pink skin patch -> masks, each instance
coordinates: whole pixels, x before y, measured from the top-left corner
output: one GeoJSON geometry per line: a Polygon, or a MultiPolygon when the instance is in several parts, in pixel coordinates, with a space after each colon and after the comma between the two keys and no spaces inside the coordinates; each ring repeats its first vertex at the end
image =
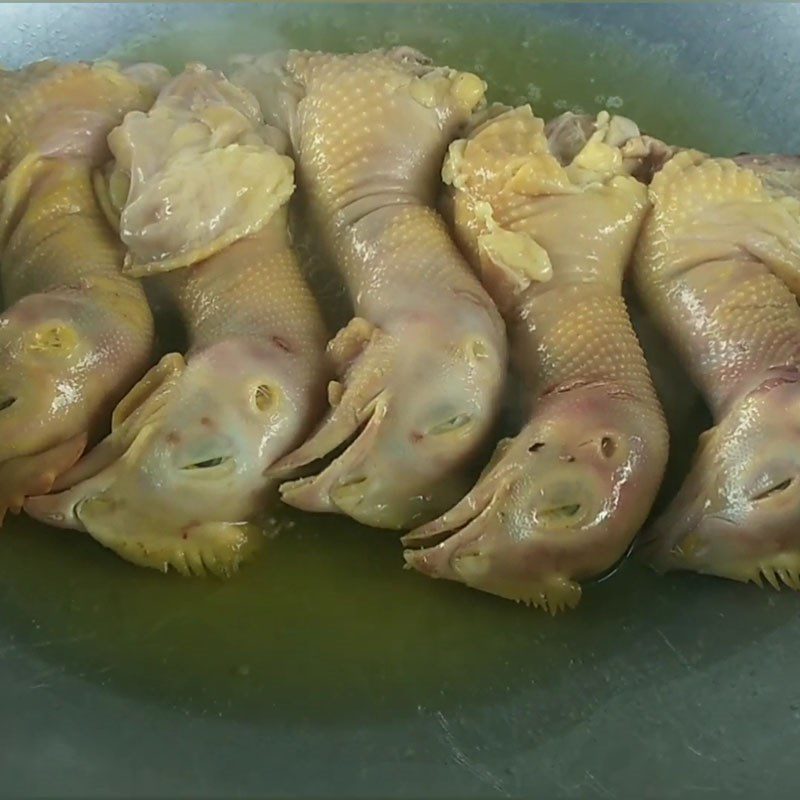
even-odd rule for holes
{"type": "Polygon", "coordinates": [[[298,382],[289,357],[270,343],[263,345],[244,340],[230,340],[190,355],[187,362],[174,354],[165,357],[132,391],[114,430],[74,471],[76,482],[61,482],[59,493],[30,499],[25,507],[32,516],[50,523],[87,531],[99,541],[135,563],[162,569],[169,565],[186,574],[201,574],[203,570],[224,571],[239,563],[243,524],[262,509],[275,483],[263,472],[307,430],[314,402],[310,386],[298,382]],[[271,403],[258,404],[253,395],[261,385],[271,388],[271,403]]]}
{"type": "Polygon", "coordinates": [[[649,444],[644,416],[631,413],[630,397],[619,398],[613,388],[602,384],[581,384],[551,394],[537,405],[534,418],[517,437],[500,444],[489,468],[468,495],[448,513],[404,537],[406,564],[429,576],[457,581],[488,592],[550,608],[570,606],[581,596],[577,582],[604,573],[625,554],[649,510],[664,468],[665,442],[649,444]]]}

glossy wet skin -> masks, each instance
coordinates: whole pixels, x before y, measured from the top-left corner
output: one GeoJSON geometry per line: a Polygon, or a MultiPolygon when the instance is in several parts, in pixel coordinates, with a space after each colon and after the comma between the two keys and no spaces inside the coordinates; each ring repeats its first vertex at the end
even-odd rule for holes
{"type": "Polygon", "coordinates": [[[705,396],[714,415],[715,426],[701,436],[693,467],[666,512],[646,533],[642,554],[657,570],[685,569],[739,580],[800,586],[800,503],[797,496],[799,459],[795,448],[800,412],[798,389],[800,346],[800,310],[789,288],[796,288],[800,267],[800,211],[795,200],[782,195],[783,180],[765,187],[760,177],[764,164],[754,173],[728,161],[688,151],[675,157],[653,180],[654,213],[643,234],[636,259],[636,275],[650,311],[676,346],[705,396]]]}
{"type": "Polygon", "coordinates": [[[349,291],[356,317],[332,344],[337,382],[328,415],[314,436],[280,463],[275,474],[292,476],[302,467],[319,473],[282,486],[283,500],[304,510],[346,514],[367,525],[394,529],[410,527],[436,516],[464,492],[466,476],[484,445],[500,404],[507,350],[502,321],[433,209],[442,157],[449,141],[482,98],[485,85],[478,77],[432,66],[424,57],[406,47],[353,55],[293,52],[261,58],[237,58],[238,76],[272,110],[268,118],[289,133],[298,165],[298,184],[305,193],[311,224],[316,224],[349,291]]]}
{"type": "Polygon", "coordinates": [[[0,492],[0,520],[7,509],[18,512],[27,493],[47,491],[57,475],[72,465],[86,446],[88,425],[85,402],[97,410],[105,405],[104,398],[96,393],[103,388],[84,371],[77,373],[76,363],[85,362],[94,351],[77,332],[72,320],[75,316],[74,303],[65,298],[30,296],[0,317],[0,476],[3,486],[0,492]],[[32,456],[40,463],[32,474],[28,468],[32,456]],[[94,390],[94,396],[86,397],[87,379],[94,390]]]}
{"type": "Polygon", "coordinates": [[[120,217],[122,235],[128,245],[127,267],[134,273],[157,274],[150,285],[185,325],[190,344],[188,355],[168,354],[115,409],[112,434],[57,483],[58,494],[30,499],[25,509],[42,521],[86,531],[125,558],[140,565],[190,574],[234,572],[249,546],[245,525],[268,505],[275,483],[263,473],[305,434],[319,406],[325,373],[322,357],[325,330],[290,245],[285,205],[293,189],[293,163],[255,133],[262,119],[255,99],[203,65],[192,65],[165,86],[149,114],[130,115],[109,137],[115,159],[108,190],[117,172],[128,194],[105,191],[106,209],[120,217]],[[131,205],[144,220],[132,241],[124,234],[131,205]],[[215,192],[220,172],[209,169],[209,162],[224,166],[225,192],[215,192]],[[149,218],[137,202],[142,196],[156,209],[149,218]],[[179,168],[181,180],[164,180],[164,174],[179,168]]]}
{"type": "Polygon", "coordinates": [[[37,453],[70,436],[86,430],[88,421],[84,404],[97,405],[105,387],[99,380],[105,368],[112,368],[111,354],[99,346],[109,332],[98,329],[97,314],[80,291],[59,290],[51,293],[28,296],[0,316],[0,440],[0,460],[37,453]]]}
{"type": "Polygon", "coordinates": [[[17,71],[0,71],[0,104],[5,110],[0,125],[0,168],[2,203],[0,218],[0,274],[6,309],[0,317],[0,522],[7,508],[18,512],[26,495],[48,491],[57,476],[72,465],[88,442],[99,438],[116,402],[145,371],[150,362],[153,333],[152,318],[141,287],[119,275],[123,252],[100,212],[91,184],[91,170],[109,157],[105,137],[127,111],[148,106],[166,70],[145,64],[125,71],[110,63],[96,66],[42,62],[17,71]]]}
{"type": "Polygon", "coordinates": [[[407,563],[426,575],[460,581],[478,589],[555,610],[576,605],[581,595],[579,581],[596,575],[598,563],[612,564],[629,543],[630,529],[646,517],[653,488],[652,470],[645,469],[649,458],[647,422],[639,417],[639,425],[632,425],[627,409],[628,398],[610,398],[602,387],[560,393],[541,401],[533,418],[515,438],[501,442],[488,469],[467,497],[439,519],[404,538],[404,543],[411,548],[404,553],[407,563]]]}
{"type": "Polygon", "coordinates": [[[65,485],[79,479],[77,486],[58,494],[30,500],[25,507],[29,514],[51,524],[86,530],[105,545],[142,565],[191,573],[234,571],[246,546],[242,524],[265,506],[271,487],[262,472],[299,437],[302,419],[292,408],[306,401],[292,376],[292,361],[275,345],[231,340],[209,348],[184,362],[179,356],[168,356],[144,383],[150,385],[123,403],[114,433],[60,482],[65,485]]]}
{"type": "Polygon", "coordinates": [[[800,452],[794,439],[800,428],[800,383],[796,374],[771,379],[750,393],[715,427],[703,434],[692,469],[682,489],[667,511],[656,523],[643,542],[643,554],[658,570],[689,569],[739,580],[760,582],[762,576],[775,586],[777,578],[793,588],[799,588],[800,558],[797,535],[800,525],[800,452]]]}
{"type": "Polygon", "coordinates": [[[51,480],[80,455],[90,433],[97,435],[103,420],[124,388],[131,362],[145,362],[147,348],[137,353],[136,340],[127,340],[127,328],[115,314],[105,313],[91,289],[64,289],[24,298],[0,317],[0,474],[6,478],[6,485],[0,494],[14,510],[19,510],[19,498],[33,490],[48,490],[47,481],[42,475],[31,485],[12,488],[9,473],[16,458],[38,455],[45,473],[52,472],[51,480]],[[72,442],[69,456],[62,448],[68,442],[72,442]]]}
{"type": "Polygon", "coordinates": [[[152,323],[141,288],[95,278],[83,284],[25,297],[0,316],[0,477],[0,519],[7,507],[18,512],[24,496],[48,491],[54,479],[80,456],[86,444],[100,436],[116,402],[145,369],[151,355],[152,323]]]}
{"type": "MultiPolygon", "coordinates": [[[[352,404],[358,408],[356,438],[343,453],[317,475],[285,484],[281,488],[282,499],[304,510],[344,513],[365,524],[397,529],[406,528],[439,514],[459,498],[465,489],[464,459],[489,432],[493,420],[483,412],[501,380],[498,354],[486,340],[477,339],[465,329],[462,336],[441,321],[430,319],[400,326],[395,336],[378,335],[354,364],[348,377],[357,388],[360,370],[368,382],[352,404]],[[369,387],[383,377],[387,377],[376,395],[369,387]]],[[[315,443],[314,439],[279,465],[279,470],[294,466],[315,443]]],[[[343,395],[338,405],[347,407],[351,396],[343,395]]]]}
{"type": "Polygon", "coordinates": [[[406,563],[427,575],[462,582],[468,586],[554,611],[577,605],[581,595],[580,582],[608,571],[624,554],[648,513],[664,469],[667,429],[621,295],[621,278],[646,208],[644,188],[627,175],[616,145],[605,144],[606,120],[588,120],[590,131],[567,158],[571,173],[554,156],[542,124],[526,106],[516,109],[493,109],[462,141],[454,143],[444,169],[455,232],[506,317],[514,362],[529,389],[529,418],[519,435],[500,444],[489,467],[465,499],[437,520],[404,537],[406,563]]]}

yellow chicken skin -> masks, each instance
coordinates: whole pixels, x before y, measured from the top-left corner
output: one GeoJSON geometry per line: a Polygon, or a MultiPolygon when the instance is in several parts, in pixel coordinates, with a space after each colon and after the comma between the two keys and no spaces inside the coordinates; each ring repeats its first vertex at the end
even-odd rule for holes
{"type": "Polygon", "coordinates": [[[800,199],[800,156],[773,154],[771,155],[742,155],[736,157],[732,160],[740,166],[750,170],[760,177],[765,189],[771,196],[779,199],[786,198],[793,198],[800,199]]]}
{"type": "Polygon", "coordinates": [[[0,250],[0,279],[6,310],[0,316],[0,523],[7,510],[19,512],[26,496],[49,491],[55,479],[79,458],[87,443],[103,434],[115,404],[145,372],[152,356],[153,320],[140,284],[120,274],[124,251],[100,209],[92,185],[92,168],[109,158],[105,137],[128,110],[148,107],[166,71],[148,64],[124,71],[112,64],[59,64],[44,62],[16,72],[0,71],[0,250]]]}
{"type": "Polygon", "coordinates": [[[581,596],[581,581],[603,574],[624,556],[652,506],[666,463],[668,438],[665,421],[621,294],[623,276],[648,206],[646,187],[628,175],[632,168],[621,148],[640,132],[631,122],[627,130],[603,112],[576,147],[564,139],[564,126],[551,127],[549,144],[544,125],[527,106],[514,109],[495,108],[477,118],[465,139],[453,142],[443,168],[456,236],[506,319],[513,360],[530,388],[531,416],[517,437],[502,441],[474,489],[448,513],[404,537],[406,563],[428,576],[459,581],[471,587],[551,611],[576,606],[581,596]]]}
{"type": "MultiPolygon", "coordinates": [[[[649,193],[654,207],[637,248],[635,274],[644,303],[677,350],[713,413],[714,427],[702,434],[691,471],[668,509],[648,533],[643,550],[645,558],[659,571],[683,569],[739,580],[800,588],[800,452],[793,442],[793,432],[800,422],[800,309],[787,284],[797,289],[800,272],[800,202],[776,189],[781,179],[764,178],[730,160],[711,158],[694,150],[677,154],[654,178],[649,193]]],[[[760,173],[764,165],[750,162],[760,173]]]]}
{"type": "Polygon", "coordinates": [[[273,132],[262,130],[262,115],[255,97],[229,83],[221,74],[193,64],[164,88],[149,114],[130,114],[109,138],[116,163],[99,184],[108,186],[104,206],[119,213],[120,234],[127,245],[126,269],[130,274],[149,275],[186,324],[191,346],[185,358],[175,352],[163,358],[115,409],[111,435],[57,482],[58,493],[28,500],[26,511],[44,522],[85,531],[132,563],[167,571],[170,566],[183,574],[232,574],[257,541],[249,523],[275,495],[275,482],[264,475],[273,462],[297,444],[323,412],[326,377],[324,354],[326,335],[316,304],[302,277],[289,241],[286,204],[293,190],[293,161],[268,144],[273,132]]]}
{"type": "Polygon", "coordinates": [[[330,410],[321,425],[305,443],[278,463],[274,473],[285,476],[336,453],[336,457],[313,475],[286,483],[280,488],[284,501],[303,510],[344,514],[371,526],[401,530],[432,518],[463,494],[468,469],[486,440],[498,410],[506,369],[506,347],[503,323],[491,301],[452,242],[442,221],[432,207],[436,199],[440,166],[447,145],[484,96],[485,84],[474,75],[434,67],[416,51],[400,48],[354,55],[295,52],[258,58],[240,57],[233,78],[256,92],[271,112],[269,119],[289,134],[298,165],[299,179],[314,218],[348,288],[356,316],[328,345],[337,374],[329,389],[330,410]]]}

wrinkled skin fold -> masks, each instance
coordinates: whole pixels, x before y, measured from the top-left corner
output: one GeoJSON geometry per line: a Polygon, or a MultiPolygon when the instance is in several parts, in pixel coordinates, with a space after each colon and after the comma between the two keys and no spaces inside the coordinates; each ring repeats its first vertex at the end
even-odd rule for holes
{"type": "Polygon", "coordinates": [[[648,531],[642,554],[659,571],[683,569],[745,581],[800,588],[800,451],[795,440],[800,414],[800,309],[788,286],[797,291],[800,272],[800,202],[791,195],[791,159],[742,159],[740,166],[731,160],[710,158],[693,150],[677,154],[654,178],[650,190],[653,208],[636,253],[636,279],[645,304],[677,350],[712,411],[715,425],[701,436],[693,467],[667,511],[648,531]]]}
{"type": "Polygon", "coordinates": [[[313,473],[281,486],[283,501],[304,510],[345,514],[369,526],[403,529],[436,516],[463,494],[469,467],[485,443],[498,410],[506,366],[505,331],[495,307],[451,241],[444,224],[433,209],[442,157],[449,141],[482,99],[485,86],[476,76],[433,66],[417,52],[399,48],[355,55],[296,52],[237,59],[234,79],[254,91],[270,111],[268,121],[281,127],[291,140],[302,188],[313,219],[348,288],[356,316],[328,345],[337,378],[329,386],[329,412],[309,439],[277,464],[273,474],[286,478],[307,467],[313,473]],[[316,463],[336,455],[326,466],[316,463]]]}
{"type": "Polygon", "coordinates": [[[27,496],[49,491],[57,477],[74,465],[88,443],[98,438],[106,430],[114,405],[146,370],[152,357],[153,320],[143,292],[138,283],[119,274],[124,252],[100,209],[92,187],[92,170],[109,158],[106,136],[129,110],[148,108],[166,71],[150,64],[122,70],[113,64],[61,64],[43,62],[15,72],[0,71],[0,179],[0,279],[7,308],[0,316],[0,523],[6,511],[19,512],[27,496]]]}
{"type": "Polygon", "coordinates": [[[528,384],[532,403],[529,420],[515,438],[501,441],[492,460],[471,492],[448,513],[404,537],[406,563],[426,575],[458,581],[474,588],[554,611],[577,605],[581,595],[580,582],[606,572],[628,551],[654,500],[666,463],[668,431],[621,294],[622,279],[648,206],[645,186],[629,175],[643,163],[625,153],[646,151],[633,122],[603,114],[589,122],[570,115],[546,128],[527,105],[516,109],[494,108],[476,117],[465,139],[452,143],[443,170],[455,234],[506,319],[515,365],[528,384]]]}
{"type": "Polygon", "coordinates": [[[189,574],[227,575],[235,571],[257,542],[257,531],[249,522],[274,499],[275,485],[264,472],[301,439],[322,411],[326,370],[323,357],[326,334],[314,301],[302,277],[288,235],[286,203],[293,190],[293,163],[273,147],[274,135],[264,127],[256,98],[201,65],[191,65],[164,88],[149,114],[132,114],[108,137],[116,160],[98,182],[105,190],[104,202],[127,245],[126,271],[154,276],[160,295],[186,324],[191,346],[186,355],[168,354],[136,385],[115,410],[111,434],[56,483],[56,494],[29,499],[26,511],[47,523],[85,531],[127,560],[139,565],[189,574]]]}

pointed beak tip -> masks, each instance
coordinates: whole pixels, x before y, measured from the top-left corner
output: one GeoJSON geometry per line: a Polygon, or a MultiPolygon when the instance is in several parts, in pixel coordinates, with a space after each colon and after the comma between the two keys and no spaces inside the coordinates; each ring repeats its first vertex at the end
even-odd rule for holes
{"type": "Polygon", "coordinates": [[[0,502],[0,528],[4,524],[7,512],[15,515],[19,514],[22,509],[22,502],[8,499],[0,502]]]}
{"type": "Polygon", "coordinates": [[[428,544],[433,537],[447,531],[447,527],[442,523],[441,518],[420,526],[410,531],[401,537],[401,544],[408,547],[419,547],[428,544]]]}
{"type": "Polygon", "coordinates": [[[421,549],[406,549],[403,554],[407,568],[410,568],[430,578],[441,578],[450,576],[449,561],[445,558],[443,562],[443,555],[438,545],[421,549]]]}
{"type": "Polygon", "coordinates": [[[424,574],[429,574],[429,564],[428,555],[425,550],[419,550],[407,549],[403,551],[403,556],[405,563],[405,568],[415,570],[424,574]]]}
{"type": "Polygon", "coordinates": [[[40,495],[26,498],[23,506],[26,513],[35,519],[44,520],[43,518],[52,513],[50,507],[52,504],[52,495],[40,495]]]}
{"type": "Polygon", "coordinates": [[[417,539],[417,533],[412,531],[400,537],[400,542],[403,547],[407,547],[412,546],[416,543],[417,539]]]}
{"type": "Polygon", "coordinates": [[[282,501],[288,505],[307,512],[331,512],[336,510],[324,488],[317,485],[317,481],[312,478],[304,478],[280,484],[279,489],[279,494],[282,501]]]}
{"type": "Polygon", "coordinates": [[[40,522],[57,527],[75,527],[74,507],[68,503],[65,511],[64,498],[58,494],[45,495],[31,496],[26,499],[23,507],[27,515],[40,522]]]}
{"type": "Polygon", "coordinates": [[[296,468],[292,463],[284,458],[281,458],[274,462],[266,468],[264,470],[262,474],[265,477],[275,479],[285,478],[291,474],[296,468]]]}
{"type": "Polygon", "coordinates": [[[285,500],[287,497],[302,491],[302,485],[303,479],[295,479],[297,480],[292,480],[281,482],[278,487],[278,491],[281,498],[285,500]]]}

